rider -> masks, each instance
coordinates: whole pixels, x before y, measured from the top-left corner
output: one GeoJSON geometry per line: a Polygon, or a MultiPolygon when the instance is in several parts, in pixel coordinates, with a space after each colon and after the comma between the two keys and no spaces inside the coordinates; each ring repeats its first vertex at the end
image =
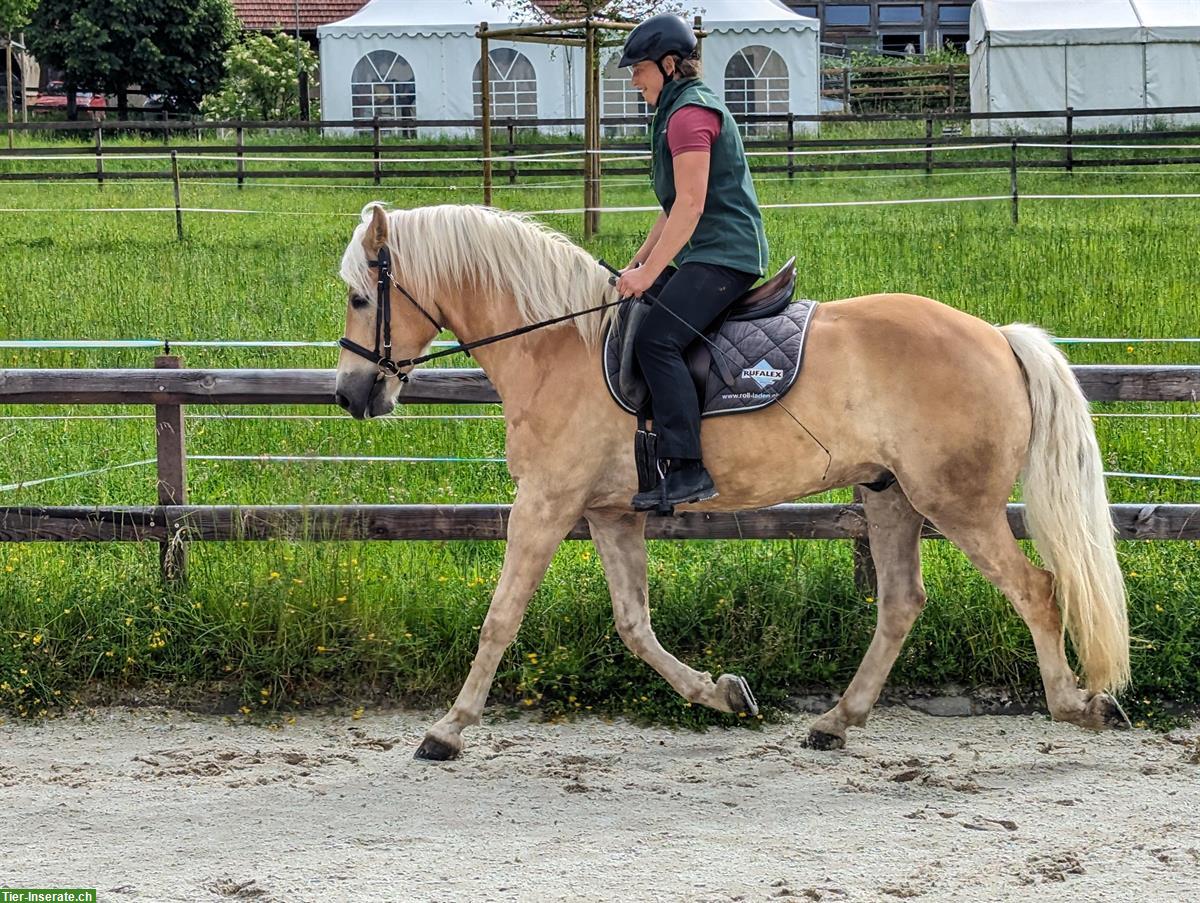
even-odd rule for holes
{"type": "Polygon", "coordinates": [[[660,13],[630,31],[619,66],[632,66],[631,82],[655,111],[651,129],[653,187],[663,211],[616,284],[620,295],[638,297],[649,290],[658,300],[647,314],[634,340],[635,354],[650,391],[661,472],[665,471],[665,486],[633,497],[632,504],[637,511],[657,508],[664,490],[668,506],[715,498],[715,486],[701,459],[699,400],[684,357],[684,350],[766,271],[768,247],[739,129],[727,108],[701,79],[695,32],[681,17],[660,13]]]}

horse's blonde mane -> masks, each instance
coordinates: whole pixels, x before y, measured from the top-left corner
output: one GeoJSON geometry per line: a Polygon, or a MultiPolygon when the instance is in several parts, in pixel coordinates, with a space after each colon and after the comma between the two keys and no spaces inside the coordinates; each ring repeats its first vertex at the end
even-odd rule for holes
{"type": "MultiPolygon", "coordinates": [[[[512,297],[525,324],[583,310],[614,299],[615,293],[595,260],[563,235],[526,216],[477,205],[440,205],[387,211],[390,247],[395,277],[418,301],[444,296],[446,292],[468,291],[490,301],[512,297]]],[[[374,206],[385,206],[380,202],[371,202],[362,210],[362,223],[357,227],[342,259],[340,276],[351,289],[369,298],[375,297],[375,276],[368,266],[362,240],[374,206]]],[[[611,309],[570,320],[590,347],[598,343],[611,309]]]]}

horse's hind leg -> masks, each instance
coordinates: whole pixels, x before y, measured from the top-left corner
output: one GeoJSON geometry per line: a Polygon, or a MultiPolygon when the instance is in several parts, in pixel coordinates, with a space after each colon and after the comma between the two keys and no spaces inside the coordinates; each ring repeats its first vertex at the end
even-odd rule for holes
{"type": "Polygon", "coordinates": [[[681,662],[662,647],[651,626],[648,603],[647,559],[644,532],[646,514],[625,513],[612,515],[592,512],[587,514],[593,540],[603,562],[610,591],[617,630],[626,646],[661,675],[684,699],[730,713],[757,714],[757,705],[747,683],[739,676],[724,674],[714,683],[709,673],[696,671],[681,662]]]}
{"type": "Polygon", "coordinates": [[[480,632],[479,646],[468,676],[450,711],[429,730],[415,754],[418,759],[444,760],[456,757],[462,749],[461,731],[467,726],[478,723],[501,657],[516,635],[530,599],[543,577],[557,547],[577,520],[581,506],[573,507],[568,500],[522,487],[513,505],[508,526],[508,540],[501,575],[480,632]]]}
{"type": "Polygon", "coordinates": [[[867,491],[864,496],[864,510],[868,524],[870,548],[877,574],[877,622],[873,639],[853,679],[837,704],[813,723],[805,745],[820,749],[835,749],[844,746],[847,726],[864,726],[905,640],[926,601],[920,570],[920,535],[923,518],[913,507],[897,482],[883,492],[867,491]]]}
{"type": "Polygon", "coordinates": [[[1032,635],[1051,717],[1094,730],[1129,727],[1128,719],[1111,695],[1081,689],[1065,655],[1063,628],[1051,573],[1033,565],[1015,540],[1002,507],[986,516],[965,513],[980,509],[964,504],[953,512],[935,521],[939,531],[963,551],[984,576],[1008,598],[1027,625],[1032,635]]]}

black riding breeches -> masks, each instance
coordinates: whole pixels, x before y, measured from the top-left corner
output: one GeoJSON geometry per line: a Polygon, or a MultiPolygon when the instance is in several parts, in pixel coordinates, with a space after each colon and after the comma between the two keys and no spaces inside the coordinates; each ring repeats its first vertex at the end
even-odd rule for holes
{"type": "Polygon", "coordinates": [[[660,457],[701,459],[699,402],[695,386],[684,359],[684,349],[699,339],[697,332],[703,333],[758,278],[751,274],[712,264],[687,261],[678,270],[669,266],[648,291],[658,299],[644,319],[634,340],[635,354],[650,391],[654,425],[660,457]]]}

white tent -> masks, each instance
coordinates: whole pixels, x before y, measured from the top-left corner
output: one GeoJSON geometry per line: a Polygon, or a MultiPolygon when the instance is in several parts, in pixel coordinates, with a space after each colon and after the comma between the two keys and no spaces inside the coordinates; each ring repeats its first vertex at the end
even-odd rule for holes
{"type": "MultiPolygon", "coordinates": [[[[322,117],[328,120],[361,120],[367,128],[371,119],[468,120],[477,118],[480,43],[475,32],[484,20],[494,29],[524,23],[505,0],[373,0],[349,18],[319,28],[321,75],[322,117]]],[[[491,41],[490,45],[493,109],[498,118],[557,118],[582,116],[582,68],[576,55],[551,45],[491,41]]],[[[437,129],[438,133],[467,133],[469,129],[437,129]]]]}
{"type": "MultiPolygon", "coordinates": [[[[972,112],[993,112],[1081,109],[1142,109],[1172,106],[1200,106],[1200,3],[1195,0],[976,0],[971,12],[969,45],[972,112]]],[[[1062,118],[1035,119],[1015,117],[976,123],[978,133],[1014,131],[1061,131],[1065,124],[1062,118]]],[[[1141,115],[1080,118],[1076,124],[1082,128],[1133,128],[1146,118],[1141,115]]],[[[1177,122],[1197,121],[1191,117],[1168,117],[1177,122]]]]}
{"type": "MultiPolygon", "coordinates": [[[[373,0],[352,17],[319,28],[323,119],[369,121],[373,118],[473,119],[476,115],[479,42],[474,33],[482,20],[494,29],[521,23],[517,5],[497,0],[373,0]]],[[[709,34],[702,48],[706,81],[736,113],[814,114],[820,111],[819,21],[796,14],[778,0],[684,0],[685,15],[701,14],[703,27],[709,34]]],[[[498,118],[583,118],[583,51],[559,46],[491,41],[493,110],[498,118]]],[[[606,51],[602,87],[604,116],[637,115],[645,109],[628,83],[628,71],[615,68],[618,49],[606,51]]],[[[443,133],[465,130],[439,129],[443,133]]]]}
{"type": "MultiPolygon", "coordinates": [[[[724,101],[734,114],[794,114],[813,115],[820,112],[820,77],[819,20],[799,15],[778,0],[684,0],[682,5],[688,16],[701,14],[703,30],[709,34],[702,46],[704,80],[724,101]]],[[[804,123],[798,127],[807,130],[815,129],[815,123],[804,123]]]]}

